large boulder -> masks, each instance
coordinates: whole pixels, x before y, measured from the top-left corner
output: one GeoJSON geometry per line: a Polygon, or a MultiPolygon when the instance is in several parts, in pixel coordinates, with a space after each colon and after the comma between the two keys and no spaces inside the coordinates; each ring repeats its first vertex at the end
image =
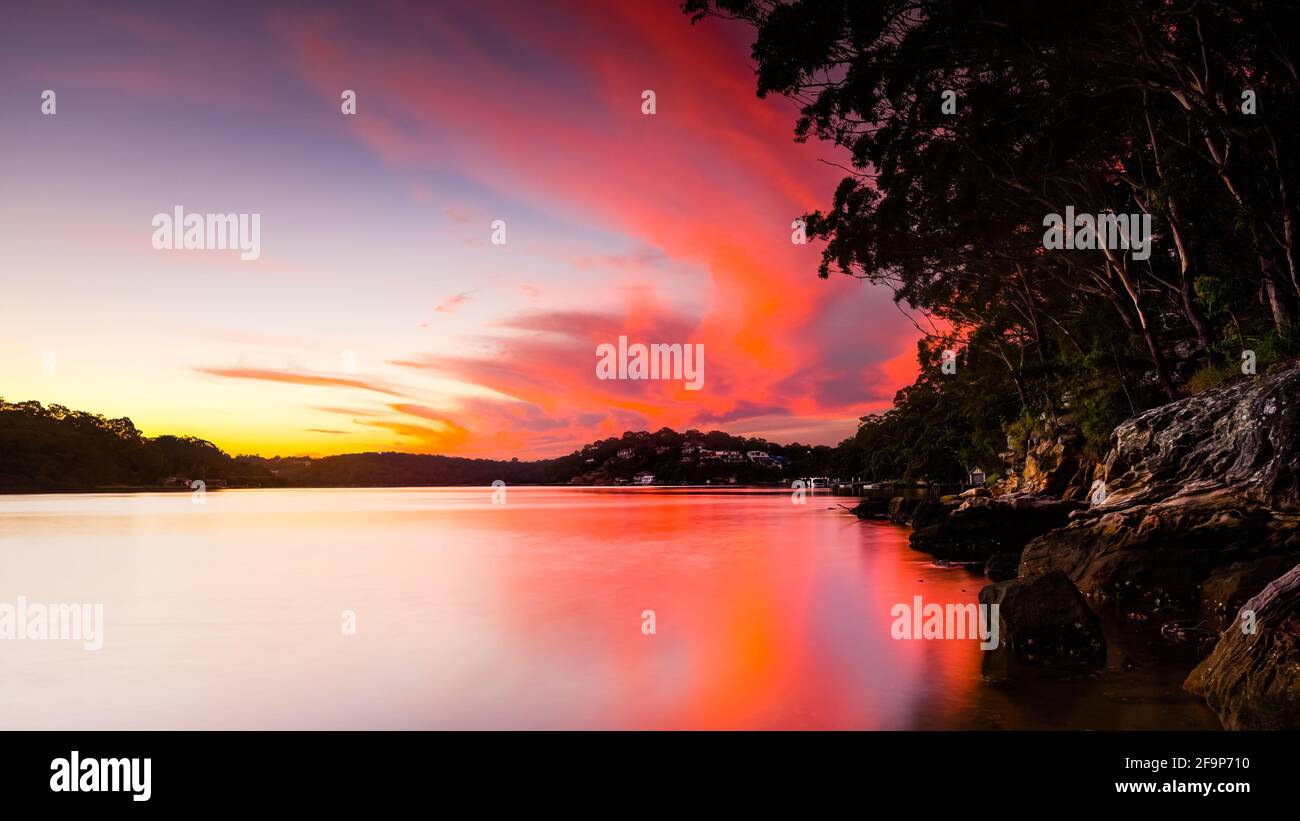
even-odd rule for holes
{"type": "MultiPolygon", "coordinates": [[[[1098,476],[1091,508],[1074,515],[1067,527],[1032,541],[1024,549],[1019,575],[1028,578],[1056,571],[1065,572],[1083,593],[1131,599],[1153,606],[1196,609],[1204,600],[1200,586],[1226,565],[1300,553],[1300,364],[1299,360],[1269,375],[1240,378],[1197,395],[1143,413],[1117,426],[1098,476]]],[[[1258,576],[1241,579],[1247,586],[1261,583],[1258,576]]]]}
{"type": "Polygon", "coordinates": [[[1050,573],[1031,579],[1015,579],[988,585],[979,592],[980,605],[997,605],[1000,645],[985,657],[985,672],[992,675],[1007,674],[1020,665],[1083,668],[1099,666],[1105,662],[1106,648],[1100,621],[1079,592],[1063,573],[1050,573]]]}
{"type": "Polygon", "coordinates": [[[1071,512],[1085,507],[1084,503],[1065,501],[1046,496],[1018,495],[1014,496],[968,498],[944,517],[914,531],[909,538],[912,549],[930,553],[942,560],[985,563],[990,556],[999,553],[1019,554],[1028,541],[1065,524],[1071,512]]]}
{"type": "Polygon", "coordinates": [[[1218,714],[1225,728],[1233,730],[1300,730],[1300,564],[1270,583],[1261,592],[1246,603],[1207,659],[1194,669],[1185,684],[1186,689],[1202,697],[1218,714]],[[1248,632],[1250,613],[1254,616],[1253,632],[1248,632]]]}

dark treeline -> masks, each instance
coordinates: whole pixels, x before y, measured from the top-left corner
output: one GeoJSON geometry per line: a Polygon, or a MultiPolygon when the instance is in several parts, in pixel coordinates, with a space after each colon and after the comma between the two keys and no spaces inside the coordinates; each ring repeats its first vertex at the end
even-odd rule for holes
{"type": "Polygon", "coordinates": [[[1244,351],[1252,351],[1258,370],[1297,352],[1296,310],[1300,299],[1296,230],[1300,136],[1300,9],[1284,2],[1179,0],[1165,2],[920,0],[687,0],[686,13],[736,18],[752,24],[758,93],[787,95],[799,104],[795,138],[818,137],[846,148],[851,166],[826,209],[806,216],[809,235],[825,241],[819,275],[845,274],[888,286],[925,333],[919,352],[921,376],[898,394],[892,411],[864,418],[858,434],[840,447],[841,474],[953,480],[972,464],[996,465],[998,454],[1048,420],[1078,427],[1094,451],[1122,418],[1242,373],[1244,351]],[[1045,250],[1044,219],[1069,207],[1079,214],[1150,214],[1153,234],[1148,259],[1137,249],[1045,250]],[[940,369],[944,350],[956,351],[955,374],[940,369]]]}
{"type": "MultiPolygon", "coordinates": [[[[234,487],[384,487],[454,485],[489,485],[498,479],[508,484],[625,483],[642,473],[654,473],[656,483],[702,483],[710,481],[777,482],[798,476],[825,475],[831,469],[832,449],[826,446],[780,445],[719,432],[686,431],[630,432],[595,442],[560,458],[530,461],[477,459],[397,452],[348,454],[318,458],[229,456],[212,443],[192,437],[144,437],[129,418],[110,419],[100,415],[37,402],[7,403],[0,397],[0,492],[83,491],[116,487],[159,488],[168,480],[220,480],[234,487]],[[780,458],[758,463],[743,457],[730,462],[721,457],[726,450],[735,458],[750,450],[780,458]]],[[[173,487],[186,489],[179,481],[173,487]]]]}
{"type": "Polygon", "coordinates": [[[191,437],[161,436],[154,438],[143,437],[128,418],[108,419],[100,415],[71,410],[56,404],[45,407],[35,401],[8,403],[0,398],[0,490],[40,491],[81,490],[111,486],[138,486],[159,484],[165,477],[177,475],[196,478],[224,478],[242,475],[248,471],[210,442],[191,437]]]}

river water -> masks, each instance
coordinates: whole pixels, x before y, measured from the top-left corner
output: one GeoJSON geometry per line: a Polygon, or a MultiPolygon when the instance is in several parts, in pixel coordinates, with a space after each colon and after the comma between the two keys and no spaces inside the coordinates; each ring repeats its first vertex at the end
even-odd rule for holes
{"type": "Polygon", "coordinates": [[[0,608],[16,615],[18,602],[102,604],[102,649],[89,650],[81,640],[0,640],[0,729],[726,728],[783,729],[1218,728],[1214,715],[1178,688],[1189,664],[1152,650],[1149,631],[1113,642],[1109,670],[1079,676],[995,684],[981,677],[982,654],[976,640],[895,640],[890,609],[899,603],[973,603],[986,580],[976,571],[941,566],[907,547],[907,529],[883,522],[858,521],[823,491],[794,504],[791,493],[748,489],[573,488],[466,488],[225,490],[193,498],[187,493],[0,496],[0,608]]]}

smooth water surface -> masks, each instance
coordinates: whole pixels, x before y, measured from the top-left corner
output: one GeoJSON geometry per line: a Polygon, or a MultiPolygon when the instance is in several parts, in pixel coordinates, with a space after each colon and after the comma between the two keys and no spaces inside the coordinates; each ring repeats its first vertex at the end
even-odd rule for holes
{"type": "Polygon", "coordinates": [[[104,649],[84,650],[80,641],[0,640],[0,728],[130,729],[527,728],[1214,728],[1214,716],[1178,690],[1181,673],[1154,663],[1058,682],[993,686],[983,680],[977,641],[895,641],[889,632],[895,603],[973,603],[986,580],[975,570],[935,566],[927,556],[907,549],[907,530],[884,522],[860,522],[822,492],[793,505],[789,492],[644,488],[507,488],[499,505],[489,488],[231,490],[207,493],[200,505],[188,493],[0,496],[0,601],[103,603],[104,649]],[[654,611],[655,634],[643,633],[644,611],[654,611]]]}

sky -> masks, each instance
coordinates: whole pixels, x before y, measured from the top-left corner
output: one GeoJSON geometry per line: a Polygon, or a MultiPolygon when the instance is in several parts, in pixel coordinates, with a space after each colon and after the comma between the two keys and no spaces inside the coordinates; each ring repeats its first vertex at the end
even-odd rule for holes
{"type": "Polygon", "coordinates": [[[57,1],[5,6],[0,24],[0,396],[131,418],[144,433],[198,435],[233,453],[290,456],[385,450],[496,458],[557,456],[627,430],[715,429],[782,442],[832,444],[852,434],[860,415],[885,409],[915,374],[917,330],[881,288],[846,277],[816,278],[821,245],[792,243],[792,220],[829,203],[845,157],[831,144],[794,142],[792,103],[755,97],[747,27],[725,20],[690,23],[675,0],[328,4],[82,4],[57,1]],[[260,257],[242,261],[237,250],[156,250],[152,219],[179,206],[187,212],[260,214],[260,257]],[[682,380],[600,380],[595,349],[622,336],[631,343],[704,345],[704,386],[689,391],[682,380]],[[341,111],[345,89],[356,94],[356,114],[341,111]],[[45,90],[55,91],[55,114],[41,113],[45,90]],[[654,114],[643,113],[646,90],[654,91],[654,114]],[[505,225],[504,244],[493,243],[494,223],[505,225]]]}

